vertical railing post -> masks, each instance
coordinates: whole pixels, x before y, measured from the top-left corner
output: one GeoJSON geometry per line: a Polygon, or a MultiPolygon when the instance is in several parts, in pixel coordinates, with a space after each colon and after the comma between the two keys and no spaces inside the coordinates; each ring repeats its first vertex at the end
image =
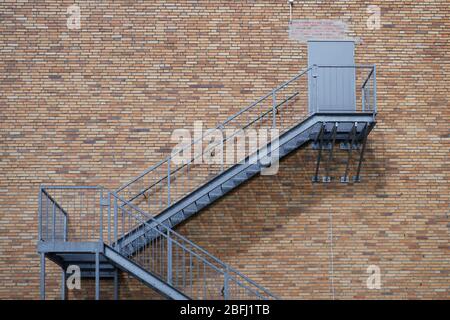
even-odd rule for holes
{"type": "Polygon", "coordinates": [[[56,205],[54,201],[53,200],[52,217],[52,241],[55,241],[56,237],[56,205]]]}
{"type": "Polygon", "coordinates": [[[224,300],[229,300],[229,272],[228,267],[227,265],[224,275],[224,300]]]}
{"type": "Polygon", "coordinates": [[[168,202],[167,207],[169,207],[171,202],[171,166],[171,157],[169,157],[167,161],[167,188],[168,192],[167,199],[168,202]]]}
{"type": "Polygon", "coordinates": [[[112,240],[111,242],[111,192],[108,191],[107,198],[108,196],[108,232],[107,230],[108,238],[108,244],[111,244],[112,240]]]}
{"type": "Polygon", "coordinates": [[[66,273],[64,267],[62,267],[61,284],[61,300],[65,300],[66,298],[66,273]]]}
{"type": "Polygon", "coordinates": [[[172,240],[170,235],[170,231],[171,230],[167,229],[167,282],[170,284],[172,284],[172,240]]]}
{"type": "Polygon", "coordinates": [[[374,113],[374,118],[377,111],[377,105],[376,96],[377,92],[376,79],[376,65],[374,65],[373,68],[373,95],[374,113]]]}
{"type": "Polygon", "coordinates": [[[38,241],[42,241],[42,188],[40,185],[39,189],[38,202],[38,218],[39,222],[38,229],[38,241]]]}
{"type": "Polygon", "coordinates": [[[313,73],[314,91],[314,96],[315,94],[314,101],[315,107],[313,113],[315,113],[319,111],[318,108],[319,104],[318,103],[318,67],[317,65],[313,65],[313,73]]]}
{"type": "Polygon", "coordinates": [[[99,252],[97,250],[95,253],[95,300],[99,300],[100,298],[100,264],[99,260],[100,260],[99,252]]]}
{"type": "Polygon", "coordinates": [[[221,140],[222,138],[221,147],[221,172],[223,172],[224,168],[224,155],[225,157],[224,148],[225,148],[224,143],[224,128],[222,124],[219,126],[221,133],[221,140]]]}
{"type": "Polygon", "coordinates": [[[114,270],[114,300],[118,300],[119,296],[119,277],[118,270],[116,267],[114,270]]]}
{"type": "Polygon", "coordinates": [[[99,223],[100,225],[99,234],[100,232],[99,237],[100,242],[103,242],[103,208],[104,202],[103,193],[103,189],[100,189],[100,214],[99,223]]]}
{"type": "Polygon", "coordinates": [[[272,93],[272,125],[272,129],[275,129],[276,127],[276,92],[275,89],[272,93]]]}
{"type": "Polygon", "coordinates": [[[365,112],[365,87],[364,85],[361,89],[361,100],[362,106],[361,104],[362,112],[365,112]]]}
{"type": "Polygon", "coordinates": [[[114,195],[114,240],[115,246],[117,246],[118,234],[118,208],[117,199],[114,195]]]}
{"type": "Polygon", "coordinates": [[[64,235],[64,242],[68,241],[68,219],[67,214],[64,214],[64,231],[63,229],[64,235]]]}
{"type": "Polygon", "coordinates": [[[40,298],[41,300],[45,300],[45,279],[46,275],[45,254],[46,253],[42,252],[40,254],[40,298]]]}

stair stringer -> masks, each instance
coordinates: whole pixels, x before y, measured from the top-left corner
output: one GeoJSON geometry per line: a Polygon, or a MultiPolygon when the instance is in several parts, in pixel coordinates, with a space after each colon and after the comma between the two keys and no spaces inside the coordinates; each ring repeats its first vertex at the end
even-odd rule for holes
{"type": "Polygon", "coordinates": [[[105,244],[104,249],[104,256],[116,267],[128,273],[149,287],[155,290],[162,295],[170,299],[179,300],[187,300],[191,298],[182,293],[178,290],[165,281],[154,275],[137,264],[114,249],[105,244]]]}
{"type": "MultiPolygon", "coordinates": [[[[157,228],[160,222],[170,228],[172,228],[184,221],[208,206],[260,172],[264,166],[258,158],[257,153],[257,152],[249,156],[241,163],[234,165],[167,208],[157,215],[147,221],[148,224],[157,228]],[[248,178],[232,180],[240,174],[245,174],[248,178]]],[[[307,118],[280,136],[278,145],[279,155],[280,159],[304,146],[313,140],[320,129],[321,123],[333,123],[333,122],[350,124],[356,122],[363,122],[370,123],[372,129],[374,122],[373,113],[316,113],[307,118]]],[[[144,231],[141,227],[137,227],[118,240],[118,245],[125,254],[131,254],[146,244],[136,244],[135,240],[139,238],[144,231]]],[[[270,149],[270,143],[265,147],[270,149]]],[[[149,237],[148,241],[153,240],[149,237]]]]}

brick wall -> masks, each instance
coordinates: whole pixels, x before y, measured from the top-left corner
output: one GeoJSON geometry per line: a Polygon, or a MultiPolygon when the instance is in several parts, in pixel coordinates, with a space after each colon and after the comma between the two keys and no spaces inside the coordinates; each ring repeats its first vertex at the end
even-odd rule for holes
{"type": "MultiPolygon", "coordinates": [[[[179,1],[169,4],[165,1],[137,2],[116,1],[112,2],[81,1],[81,30],[68,30],[66,23],[66,10],[74,1],[2,1],[0,10],[0,298],[38,298],[39,259],[36,253],[38,184],[89,184],[115,188],[169,152],[168,143],[173,129],[191,125],[196,118],[214,125],[306,66],[306,44],[289,39],[289,8],[285,1],[179,1]]],[[[370,137],[360,185],[310,184],[315,153],[309,149],[300,150],[283,161],[278,175],[253,179],[177,229],[180,232],[283,298],[428,298],[449,298],[450,281],[449,228],[449,105],[448,93],[450,66],[448,62],[450,17],[447,1],[295,1],[293,19],[329,19],[346,21],[349,37],[361,39],[355,54],[358,63],[377,63],[379,122],[370,137]],[[367,266],[375,264],[381,268],[381,290],[370,290],[366,288],[367,266]],[[381,6],[381,29],[371,31],[367,26],[367,5],[381,6]]],[[[158,297],[150,290],[124,275],[121,295],[124,299],[158,297]]],[[[52,265],[48,271],[49,298],[58,296],[59,269],[52,265]]],[[[82,292],[70,293],[77,298],[93,297],[92,283],[85,281],[82,292]]],[[[344,154],[339,154],[331,175],[340,176],[344,154]]],[[[111,297],[111,283],[104,281],[103,298],[111,297]]]]}

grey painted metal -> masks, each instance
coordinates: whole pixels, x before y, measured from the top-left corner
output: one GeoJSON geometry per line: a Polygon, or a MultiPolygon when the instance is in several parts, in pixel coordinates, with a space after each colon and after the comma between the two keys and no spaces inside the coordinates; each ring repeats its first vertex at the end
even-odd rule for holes
{"type": "Polygon", "coordinates": [[[324,136],[325,132],[326,123],[321,123],[320,126],[320,130],[315,140],[315,143],[318,143],[319,147],[318,148],[318,152],[317,156],[316,163],[315,173],[312,179],[312,182],[319,182],[319,175],[318,177],[320,165],[323,147],[324,136]]]}
{"type": "Polygon", "coordinates": [[[343,68],[336,68],[336,66],[354,66],[354,41],[327,41],[313,40],[308,42],[308,65],[313,66],[318,66],[314,69],[312,77],[309,77],[309,112],[330,111],[356,111],[355,80],[355,67],[343,68]],[[330,68],[324,66],[334,66],[330,68]]]}
{"type": "Polygon", "coordinates": [[[163,295],[169,298],[179,300],[185,300],[190,298],[170,285],[168,283],[153,275],[144,269],[109,246],[105,246],[105,256],[109,259],[120,268],[128,272],[141,281],[145,284],[153,288],[163,295]]]}
{"type": "MultiPolygon", "coordinates": [[[[281,158],[302,146],[318,134],[319,128],[325,129],[327,123],[339,124],[339,131],[332,134],[333,139],[344,139],[355,126],[349,128],[346,124],[360,121],[370,123],[368,133],[375,123],[376,99],[370,104],[370,82],[375,94],[376,88],[374,67],[370,67],[372,71],[361,86],[363,96],[361,109],[369,112],[350,112],[343,110],[323,113],[315,112],[289,129],[282,132],[280,139],[281,143],[269,143],[264,147],[249,156],[242,162],[225,169],[222,162],[219,174],[182,198],[172,199],[171,176],[185,168],[189,175],[189,162],[171,169],[171,156],[147,170],[129,183],[118,189],[120,191],[137,182],[146,175],[165,163],[167,167],[167,173],[159,181],[167,181],[167,208],[153,218],[129,201],[115,193],[107,192],[108,199],[104,198],[103,188],[96,186],[41,186],[39,196],[39,234],[38,250],[41,254],[41,280],[45,274],[45,254],[62,267],[70,261],[84,260],[82,274],[95,277],[96,285],[96,298],[100,298],[99,283],[101,276],[114,276],[116,296],[118,288],[117,270],[113,266],[121,268],[168,297],[179,298],[178,294],[188,297],[173,286],[180,282],[180,267],[174,267],[175,261],[182,262],[181,283],[186,284],[195,281],[202,280],[202,297],[207,298],[207,284],[206,269],[216,272],[223,278],[222,294],[224,298],[233,298],[232,288],[237,288],[256,298],[275,298],[272,294],[243,275],[180,235],[170,228],[180,223],[256,174],[264,167],[270,166],[272,155],[278,152],[281,158]],[[68,242],[68,211],[60,206],[47,190],[77,190],[83,192],[88,189],[101,193],[98,207],[100,228],[87,238],[99,241],[86,241],[68,242]],[[132,262],[131,257],[138,258],[140,249],[164,237],[167,241],[159,241],[160,250],[165,250],[165,261],[160,261],[166,272],[163,279],[152,273],[149,265],[132,262]],[[103,214],[103,206],[108,206],[108,222],[104,225],[103,214]],[[95,255],[94,272],[92,262],[82,254],[95,255]],[[108,233],[107,240],[115,249],[104,245],[104,232],[108,233]],[[193,280],[194,258],[197,264],[197,274],[193,280]],[[56,222],[62,220],[63,230],[59,230],[56,222]],[[43,202],[45,198],[45,220],[43,216],[43,202]],[[189,265],[188,278],[184,268],[189,265]],[[114,217],[111,217],[112,204],[114,207],[114,217]],[[179,259],[179,251],[183,252],[182,260],[179,259]],[[185,263],[186,254],[189,258],[189,264],[185,263]],[[49,204],[53,214],[48,214],[49,204]],[[44,224],[46,232],[44,237],[43,232],[44,224]],[[114,241],[110,240],[114,232],[114,241]],[[110,256],[105,255],[107,250],[110,256]]],[[[296,97],[299,91],[289,95],[283,100],[277,103],[277,93],[313,69],[317,72],[319,68],[336,68],[336,66],[321,65],[308,68],[251,105],[230,117],[218,127],[223,131],[225,125],[237,117],[242,115],[272,96],[272,104],[269,109],[247,123],[240,130],[269,118],[272,111],[272,129],[277,127],[277,114],[279,113],[281,127],[281,111],[285,103],[296,97]]],[[[355,70],[356,66],[338,66],[338,68],[351,67],[355,70]]],[[[140,190],[137,195],[147,196],[140,190]]],[[[355,135],[360,131],[356,125],[355,135]]],[[[45,277],[43,287],[45,296],[45,277]]],[[[173,189],[174,195],[178,189],[173,189]]]]}
{"type": "Polygon", "coordinates": [[[377,112],[377,90],[376,73],[376,65],[374,65],[373,68],[373,78],[372,76],[373,82],[373,87],[374,85],[373,92],[373,98],[374,114],[374,119],[377,112]]]}
{"type": "Polygon", "coordinates": [[[331,135],[331,140],[329,144],[330,145],[329,150],[329,154],[326,165],[325,166],[325,175],[323,178],[323,182],[327,183],[331,182],[331,178],[329,174],[330,172],[330,167],[332,162],[333,156],[333,151],[336,139],[336,135],[338,126],[339,125],[337,122],[333,124],[331,135]]]}
{"type": "Polygon", "coordinates": [[[103,252],[103,243],[97,242],[61,242],[63,241],[55,242],[48,242],[42,241],[38,243],[37,248],[39,253],[45,253],[49,252],[56,253],[72,253],[76,252],[81,253],[88,253],[103,252]]]}
{"type": "Polygon", "coordinates": [[[98,300],[100,299],[100,261],[99,252],[95,252],[95,299],[98,300]]]}
{"type": "Polygon", "coordinates": [[[41,300],[45,300],[45,288],[46,268],[45,253],[41,252],[43,253],[40,253],[40,298],[41,300]]]}
{"type": "Polygon", "coordinates": [[[276,94],[275,90],[272,94],[272,128],[275,129],[276,127],[276,115],[277,101],[276,94]]]}
{"type": "MultiPolygon", "coordinates": [[[[146,214],[133,204],[122,199],[114,193],[113,194],[122,204],[118,207],[133,220],[138,221],[143,227],[144,232],[137,241],[131,245],[121,248],[120,252],[125,256],[130,256],[131,251],[136,253],[131,257],[139,263],[139,251],[144,246],[152,248],[155,244],[146,242],[149,238],[158,240],[160,247],[159,252],[163,255],[165,249],[163,246],[166,242],[170,233],[170,246],[176,248],[176,253],[181,251],[185,254],[189,255],[190,259],[196,264],[197,268],[207,269],[211,272],[218,275],[210,278],[213,280],[218,277],[222,277],[224,272],[228,272],[230,280],[249,296],[259,299],[267,299],[276,298],[273,294],[257,284],[253,281],[224,263],[203,249],[163,224],[157,223],[156,226],[152,226],[144,221],[148,218],[146,214]]],[[[204,277],[204,273],[200,273],[196,272],[196,278],[193,279],[195,283],[201,282],[204,288],[206,287],[208,279],[204,278],[199,278],[199,275],[204,277]]],[[[156,270],[161,278],[164,277],[168,284],[168,275],[156,270]]],[[[172,263],[175,256],[171,255],[172,263]]],[[[164,266],[159,269],[164,271],[164,266]]],[[[172,248],[170,251],[174,252],[172,248]]]]}
{"type": "Polygon", "coordinates": [[[61,274],[61,300],[65,300],[66,298],[66,271],[64,267],[62,267],[61,274]]]}
{"type": "Polygon", "coordinates": [[[42,188],[40,185],[39,189],[38,200],[38,223],[39,221],[38,230],[38,241],[41,241],[42,239],[42,188]]]}
{"type": "Polygon", "coordinates": [[[369,123],[366,123],[363,130],[362,134],[363,136],[363,140],[361,144],[360,156],[359,159],[356,174],[353,178],[353,181],[356,182],[360,182],[360,175],[363,159],[364,153],[365,151],[368,134],[369,128],[369,123]]]}
{"type": "Polygon", "coordinates": [[[349,140],[348,138],[349,145],[348,152],[348,156],[347,160],[344,174],[341,178],[341,182],[345,183],[349,182],[348,174],[349,172],[350,165],[352,152],[355,141],[356,135],[356,131],[358,126],[358,122],[355,122],[349,135],[349,140]]]}
{"type": "MultiPolygon", "coordinates": [[[[181,213],[186,211],[186,208],[192,207],[191,212],[186,216],[189,217],[199,211],[194,204],[204,197],[220,190],[217,196],[212,197],[210,203],[216,200],[239,185],[235,183],[230,183],[238,174],[247,170],[254,164],[259,164],[258,154],[254,153],[246,159],[244,163],[239,163],[222,173],[199,188],[157,215],[154,218],[147,221],[150,226],[154,227],[159,223],[167,224],[173,227],[187,218],[180,219],[176,222],[170,223],[171,218],[181,213]]],[[[309,117],[292,129],[279,137],[279,148],[296,139],[299,139],[296,149],[300,147],[310,140],[309,134],[317,124],[324,123],[352,123],[355,121],[373,122],[373,118],[372,113],[318,113],[309,117]]],[[[125,247],[143,235],[143,230],[139,231],[138,227],[120,238],[117,243],[121,247],[125,247]]],[[[288,154],[281,149],[280,159],[288,154]]],[[[340,127],[343,131],[346,127],[342,125],[340,127]]],[[[258,165],[258,173],[262,166],[258,165]]],[[[266,148],[271,146],[269,144],[266,148]]]]}
{"type": "Polygon", "coordinates": [[[171,286],[172,284],[172,277],[173,273],[172,266],[172,243],[171,236],[169,231],[167,231],[167,281],[171,286]]]}
{"type": "Polygon", "coordinates": [[[119,269],[115,268],[114,273],[114,300],[118,300],[119,298],[119,277],[118,270],[119,269]]]}

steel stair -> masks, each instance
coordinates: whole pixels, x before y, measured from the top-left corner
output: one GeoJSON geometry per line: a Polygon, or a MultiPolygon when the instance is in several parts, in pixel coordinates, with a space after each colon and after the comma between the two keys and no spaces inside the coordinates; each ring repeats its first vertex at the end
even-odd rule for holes
{"type": "Polygon", "coordinates": [[[96,280],[96,297],[99,298],[100,279],[113,279],[115,284],[115,297],[118,298],[118,270],[122,270],[167,298],[180,300],[189,299],[276,299],[274,295],[231,267],[168,227],[153,220],[144,212],[129,202],[122,199],[115,193],[101,187],[81,186],[41,186],[39,198],[39,234],[38,251],[41,256],[41,296],[45,298],[45,259],[47,258],[59,265],[63,271],[62,284],[62,297],[66,297],[65,288],[65,279],[73,274],[68,271],[71,265],[79,268],[81,279],[92,278],[96,280]],[[133,234],[136,226],[140,226],[139,235],[135,235],[133,245],[137,246],[132,253],[128,250],[132,247],[119,248],[117,240],[127,234],[133,234]],[[146,220],[151,220],[151,226],[146,220]]]}
{"type": "MultiPolygon", "coordinates": [[[[243,161],[215,171],[215,175],[197,184],[193,189],[184,191],[176,198],[172,196],[162,205],[152,205],[145,201],[156,196],[151,190],[158,188],[163,190],[170,195],[174,182],[174,173],[179,174],[186,166],[175,167],[171,165],[171,156],[145,171],[136,178],[115,191],[121,196],[152,215],[153,222],[147,221],[153,226],[159,223],[172,228],[183,222],[253,177],[269,166],[272,158],[280,160],[289,154],[312,143],[315,149],[324,149],[336,143],[351,143],[358,146],[364,144],[367,136],[374,127],[376,110],[370,103],[370,91],[366,86],[373,73],[369,73],[361,89],[364,93],[364,99],[362,103],[362,109],[345,112],[315,112],[311,114],[305,114],[304,118],[298,121],[293,121],[286,126],[281,126],[280,135],[277,142],[270,141],[252,154],[248,155],[243,161]],[[163,165],[167,166],[157,179],[158,183],[146,187],[146,180],[163,165]],[[264,148],[264,157],[259,156],[264,148]]],[[[265,106],[263,110],[247,116],[248,122],[241,124],[239,129],[244,131],[256,123],[262,123],[274,127],[281,121],[281,113],[290,108],[289,104],[301,96],[293,84],[299,85],[298,81],[307,75],[311,68],[309,68],[287,82],[276,88],[253,104],[237,113],[238,117],[246,114],[261,103],[272,100],[272,106],[265,106]],[[279,101],[275,98],[283,93],[285,98],[279,101]]],[[[140,236],[140,225],[132,232],[117,240],[118,245],[130,254],[140,247],[135,243],[135,239],[140,236]]],[[[221,129],[237,116],[234,115],[217,127],[221,129]]],[[[348,182],[347,171],[341,181],[348,182]]],[[[312,181],[319,182],[317,172],[312,181]]],[[[360,167],[354,179],[359,179],[360,167]]],[[[330,178],[326,176],[322,181],[329,182],[330,178]]],[[[195,148],[195,140],[190,147],[195,148]]],[[[187,164],[194,162],[195,156],[187,164]]],[[[321,159],[318,157],[317,168],[321,159]]]]}
{"type": "MultiPolygon", "coordinates": [[[[126,272],[166,297],[172,299],[275,299],[274,295],[173,230],[177,226],[256,175],[265,173],[276,166],[277,162],[292,152],[311,144],[318,154],[313,182],[319,182],[319,169],[323,155],[328,155],[328,162],[332,159],[333,145],[340,144],[348,149],[348,160],[341,182],[349,182],[351,152],[359,153],[359,162],[353,181],[358,182],[367,137],[375,125],[376,116],[374,69],[363,80],[361,110],[322,111],[317,108],[311,114],[306,111],[307,101],[313,101],[304,88],[308,88],[308,79],[313,68],[309,67],[217,126],[216,131],[222,133],[231,128],[231,135],[221,138],[219,144],[223,145],[243,133],[268,128],[278,130],[275,135],[239,160],[226,164],[222,156],[221,163],[197,163],[196,159],[215,153],[216,144],[177,163],[174,158],[186,150],[203,144],[211,130],[188,146],[184,146],[115,191],[109,191],[101,187],[77,186],[41,186],[39,196],[39,232],[38,251],[41,257],[41,297],[45,299],[45,259],[50,259],[62,268],[62,298],[66,296],[65,283],[68,265],[78,265],[82,278],[94,278],[96,283],[96,298],[99,298],[100,279],[114,279],[115,297],[118,297],[118,269],[126,272]]],[[[332,181],[326,167],[323,182],[332,181]]]]}

